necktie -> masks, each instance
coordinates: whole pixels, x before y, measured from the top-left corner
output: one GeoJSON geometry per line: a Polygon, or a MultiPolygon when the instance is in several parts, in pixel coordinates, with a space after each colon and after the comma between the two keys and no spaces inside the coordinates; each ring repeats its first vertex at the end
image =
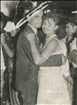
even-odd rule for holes
{"type": "Polygon", "coordinates": [[[35,36],[35,42],[38,49],[39,49],[40,45],[39,47],[39,39],[36,33],[35,36]]]}

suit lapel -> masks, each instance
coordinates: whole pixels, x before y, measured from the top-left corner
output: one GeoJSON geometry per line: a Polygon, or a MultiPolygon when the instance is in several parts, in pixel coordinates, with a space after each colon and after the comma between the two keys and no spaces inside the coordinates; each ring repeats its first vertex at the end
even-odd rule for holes
{"type": "Polygon", "coordinates": [[[28,31],[34,34],[35,34],[35,42],[38,49],[39,47],[39,39],[36,32],[36,35],[32,28],[28,25],[27,24],[26,30],[25,28],[26,32],[28,31]]]}
{"type": "MultiPolygon", "coordinates": [[[[26,43],[25,41],[26,47],[23,48],[26,50],[25,52],[27,55],[29,59],[29,60],[33,62],[34,61],[33,58],[31,48],[30,43],[27,38],[26,36],[26,32],[30,32],[34,34],[35,34],[34,32],[32,28],[31,28],[28,24],[24,30],[24,37],[22,38],[26,37],[26,43]]],[[[35,42],[38,49],[39,49],[39,45],[38,38],[37,39],[36,35],[35,36],[35,42]]]]}

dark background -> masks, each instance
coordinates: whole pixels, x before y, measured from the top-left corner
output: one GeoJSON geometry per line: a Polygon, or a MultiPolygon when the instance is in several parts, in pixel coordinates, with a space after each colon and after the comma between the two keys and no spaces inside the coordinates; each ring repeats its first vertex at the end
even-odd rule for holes
{"type": "MultiPolygon", "coordinates": [[[[1,0],[2,1],[6,2],[3,4],[5,8],[8,8],[9,14],[8,16],[10,20],[15,22],[16,23],[23,17],[24,9],[31,11],[33,11],[31,10],[35,8],[32,7],[32,1],[34,2],[37,1],[37,6],[41,3],[45,1],[46,0],[42,1],[43,0],[39,1],[35,0],[36,1],[32,0],[18,0],[14,1],[15,0],[8,0],[10,1],[6,0],[7,1],[1,0]],[[17,13],[16,15],[16,11],[17,9],[17,13]]],[[[68,20],[70,17],[75,21],[77,22],[77,13],[73,14],[70,12],[75,11],[77,11],[77,1],[63,1],[65,0],[59,1],[54,1],[50,0],[51,2],[48,1],[49,5],[49,7],[45,9],[50,9],[52,13],[53,12],[54,12],[58,13],[59,17],[64,21],[68,20]]],[[[39,36],[41,42],[44,42],[45,36],[41,31],[40,28],[38,32],[40,33],[39,36]]],[[[25,24],[24,25],[25,27],[25,24]]]]}

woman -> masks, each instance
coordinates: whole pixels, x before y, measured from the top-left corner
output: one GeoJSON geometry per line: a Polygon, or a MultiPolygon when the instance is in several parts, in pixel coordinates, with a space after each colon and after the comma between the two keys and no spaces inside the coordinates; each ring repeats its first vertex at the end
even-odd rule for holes
{"type": "MultiPolygon", "coordinates": [[[[45,104],[46,105],[51,104],[49,105],[54,104],[62,104],[71,105],[71,103],[67,87],[66,80],[70,78],[69,66],[67,58],[65,61],[66,55],[66,46],[58,39],[57,35],[55,35],[56,30],[58,27],[58,20],[55,16],[53,17],[52,18],[50,14],[46,16],[43,23],[42,27],[43,31],[46,35],[46,43],[42,50],[39,53],[35,43],[35,36],[34,36],[31,34],[30,33],[27,37],[30,42],[31,46],[32,53],[33,55],[34,61],[37,65],[41,65],[40,68],[38,78],[39,87],[38,91],[37,102],[38,105],[43,104],[43,105],[45,104]],[[63,56],[62,55],[63,61],[63,65],[61,66],[54,66],[56,67],[48,66],[49,65],[42,66],[41,64],[47,60],[47,58],[50,62],[51,61],[50,58],[52,55],[56,55],[57,54],[62,54],[63,56]]],[[[52,64],[51,63],[51,62],[48,63],[52,64]]]]}
{"type": "Polygon", "coordinates": [[[11,38],[9,33],[8,33],[4,31],[4,27],[5,27],[8,20],[8,19],[2,12],[1,14],[1,28],[0,26],[1,30],[1,47],[0,45],[1,49],[1,103],[5,105],[5,104],[9,104],[9,85],[8,81],[10,81],[9,78],[9,72],[11,71],[9,67],[10,64],[8,64],[12,62],[10,62],[14,55],[13,46],[11,38]]]}
{"type": "MultiPolygon", "coordinates": [[[[15,50],[13,42],[15,43],[15,40],[13,38],[16,34],[18,31],[19,30],[14,30],[10,32],[6,32],[8,31],[3,29],[5,28],[7,24],[9,19],[8,20],[8,16],[7,18],[1,11],[1,28],[0,26],[1,32],[1,47],[0,45],[1,49],[1,103],[4,104],[8,104],[12,102],[10,102],[12,98],[12,93],[11,95],[12,91],[11,93],[12,87],[11,89],[12,79],[13,66],[14,54],[14,50],[15,50]]],[[[6,28],[9,30],[9,27],[6,28]]],[[[11,27],[11,24],[10,25],[11,27]]]]}

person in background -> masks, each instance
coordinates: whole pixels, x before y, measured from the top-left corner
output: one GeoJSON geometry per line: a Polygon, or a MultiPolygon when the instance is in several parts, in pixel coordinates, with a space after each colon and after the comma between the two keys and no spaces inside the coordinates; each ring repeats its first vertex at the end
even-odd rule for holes
{"type": "Polygon", "coordinates": [[[1,19],[1,23],[0,21],[1,25],[0,24],[1,28],[0,26],[1,35],[0,33],[1,37],[0,36],[1,40],[1,45],[0,43],[1,51],[1,91],[2,103],[3,105],[7,103],[7,101],[10,101],[10,92],[9,88],[10,84],[10,78],[11,80],[10,73],[12,76],[12,71],[10,70],[13,70],[13,63],[14,51],[13,38],[16,34],[18,31],[19,30],[12,30],[11,32],[7,32],[7,30],[4,30],[9,20],[9,17],[5,16],[4,13],[1,12],[0,14],[1,16],[0,15],[1,19]]]}
{"type": "Polygon", "coordinates": [[[14,54],[13,50],[12,49],[12,45],[10,48],[7,42],[9,41],[7,41],[8,37],[6,40],[6,36],[8,36],[8,33],[4,31],[4,27],[5,27],[8,20],[8,19],[2,12],[0,18],[1,16],[1,23],[0,21],[1,25],[1,28],[0,26],[1,32],[1,45],[0,43],[1,47],[1,90],[2,104],[5,105],[7,103],[8,99],[9,96],[7,95],[9,94],[8,89],[8,58],[13,58],[14,54]]]}
{"type": "MultiPolygon", "coordinates": [[[[68,36],[66,30],[66,19],[65,22],[60,21],[62,22],[60,24],[59,22],[58,30],[57,28],[56,33],[60,40],[66,45],[67,53],[67,60],[68,58],[68,50],[67,46],[66,39],[68,36]]],[[[68,82],[67,81],[67,86],[69,91],[70,99],[73,100],[72,97],[73,99],[73,93],[72,95],[73,89],[73,85],[72,85],[68,82]]],[[[72,74],[70,69],[69,67],[71,78],[73,76],[71,74],[72,74]]],[[[72,82],[73,84],[73,81],[72,82]]]]}
{"type": "Polygon", "coordinates": [[[64,22],[61,21],[61,24],[60,22],[57,30],[56,31],[57,36],[58,34],[59,39],[63,41],[65,43],[66,43],[66,39],[67,35],[66,30],[66,21],[64,22]]]}
{"type": "Polygon", "coordinates": [[[73,72],[73,82],[74,80],[73,89],[73,105],[76,105],[77,103],[77,24],[75,20],[69,20],[69,22],[67,22],[66,27],[66,31],[68,35],[67,39],[66,39],[69,51],[69,58],[70,64],[72,64],[70,68],[71,68],[71,72],[73,72]]]}
{"type": "Polygon", "coordinates": [[[49,105],[54,104],[64,104],[71,105],[71,102],[68,89],[67,88],[67,82],[71,82],[72,84],[72,78],[70,76],[69,65],[67,57],[67,53],[66,49],[67,51],[65,44],[61,41],[60,41],[58,37],[55,33],[59,25],[59,23],[58,18],[54,15],[50,15],[52,14],[48,13],[43,20],[43,23],[42,27],[43,31],[46,35],[46,40],[45,45],[40,52],[35,43],[35,38],[34,34],[31,33],[27,35],[27,37],[30,43],[31,47],[31,49],[33,57],[35,64],[40,66],[38,77],[38,84],[39,86],[37,98],[37,105],[44,104],[46,105],[51,104],[49,105]],[[56,63],[61,62],[60,58],[58,58],[58,55],[57,58],[54,62],[50,62],[52,61],[52,56],[54,55],[55,57],[58,54],[60,54],[63,59],[62,61],[62,65],[55,65],[56,60],[59,61],[56,63]],[[52,63],[54,63],[53,67],[52,64],[52,63]],[[43,64],[44,62],[45,64],[45,65],[43,64]]]}

